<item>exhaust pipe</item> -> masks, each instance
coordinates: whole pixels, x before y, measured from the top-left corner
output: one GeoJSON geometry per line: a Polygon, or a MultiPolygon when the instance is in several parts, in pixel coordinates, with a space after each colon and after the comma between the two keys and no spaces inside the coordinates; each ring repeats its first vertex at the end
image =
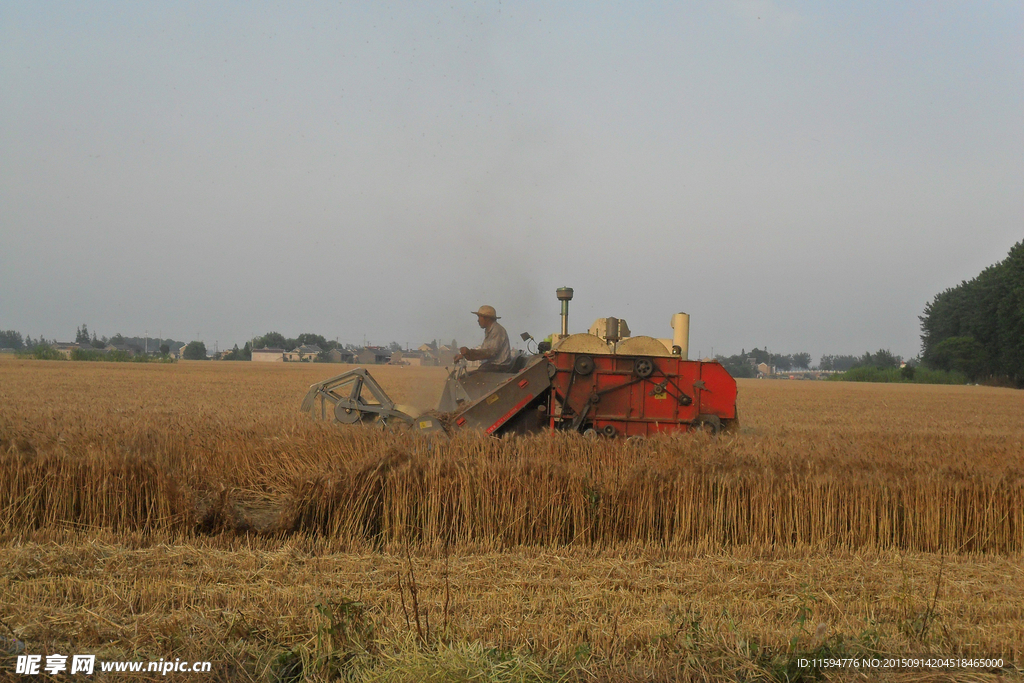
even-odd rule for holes
{"type": "Polygon", "coordinates": [[[689,314],[680,312],[673,315],[670,323],[673,330],[673,353],[678,354],[682,360],[688,360],[688,350],[689,314]]]}
{"type": "Polygon", "coordinates": [[[606,329],[605,338],[608,343],[615,344],[620,340],[620,336],[619,332],[620,328],[620,323],[619,319],[612,317],[606,318],[606,329]]]}
{"type": "Polygon", "coordinates": [[[569,302],[573,297],[573,289],[568,287],[562,287],[556,290],[556,295],[561,304],[561,336],[564,337],[568,336],[568,314],[569,302]]]}

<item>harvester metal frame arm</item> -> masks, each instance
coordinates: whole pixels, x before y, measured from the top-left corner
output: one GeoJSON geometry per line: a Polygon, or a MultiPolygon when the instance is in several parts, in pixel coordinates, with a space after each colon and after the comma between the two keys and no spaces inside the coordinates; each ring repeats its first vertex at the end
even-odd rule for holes
{"type": "Polygon", "coordinates": [[[360,367],[311,385],[302,403],[302,410],[312,413],[317,398],[320,398],[320,419],[328,419],[326,405],[329,401],[334,407],[333,413],[337,416],[338,407],[342,408],[349,414],[356,413],[355,418],[366,415],[375,415],[383,419],[396,418],[409,422],[413,421],[415,416],[402,411],[366,369],[360,367]],[[362,392],[366,389],[377,403],[369,403],[363,397],[362,392]],[[351,387],[345,394],[339,391],[351,387]]]}

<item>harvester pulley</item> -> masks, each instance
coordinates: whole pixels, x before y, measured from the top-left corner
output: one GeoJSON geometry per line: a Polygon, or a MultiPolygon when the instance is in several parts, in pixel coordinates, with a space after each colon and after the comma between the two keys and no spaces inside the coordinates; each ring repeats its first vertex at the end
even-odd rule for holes
{"type": "Polygon", "coordinates": [[[653,360],[649,358],[637,358],[634,364],[634,372],[638,378],[647,378],[654,372],[655,366],[653,360]]]}
{"type": "Polygon", "coordinates": [[[585,355],[581,355],[576,357],[574,364],[574,368],[577,374],[581,376],[588,376],[594,369],[595,365],[594,360],[592,357],[585,355]]]}
{"type": "Polygon", "coordinates": [[[350,406],[346,406],[342,403],[338,403],[334,410],[335,418],[338,422],[346,424],[353,424],[360,421],[363,416],[362,411],[350,406]]]}

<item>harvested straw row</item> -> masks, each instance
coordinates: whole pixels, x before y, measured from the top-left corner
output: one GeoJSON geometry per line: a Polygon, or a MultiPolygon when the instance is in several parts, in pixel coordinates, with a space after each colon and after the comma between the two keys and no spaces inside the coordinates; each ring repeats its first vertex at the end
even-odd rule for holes
{"type": "Polygon", "coordinates": [[[20,425],[0,419],[0,531],[13,532],[68,525],[133,530],[177,529],[210,532],[255,526],[246,521],[247,510],[257,504],[278,520],[261,530],[324,535],[343,541],[483,542],[495,546],[536,545],[608,545],[623,542],[718,546],[754,543],[784,546],[811,544],[825,547],[1006,552],[1024,550],[1024,469],[1011,441],[987,440],[984,452],[959,435],[939,435],[930,440],[865,434],[853,450],[839,440],[809,441],[768,437],[707,438],[686,436],[627,446],[620,442],[591,442],[564,435],[502,441],[465,435],[445,443],[362,429],[341,430],[292,417],[264,424],[234,423],[213,416],[178,424],[143,417],[130,422],[71,420],[20,425]]]}
{"type": "Polygon", "coordinates": [[[527,442],[523,452],[509,458],[507,450],[483,443],[476,452],[456,448],[435,453],[394,450],[381,459],[358,462],[298,483],[281,519],[285,528],[353,540],[371,538],[384,543],[408,541],[461,543],[478,542],[499,546],[535,545],[607,545],[625,542],[715,546],[749,544],[890,548],[954,552],[983,551],[1010,552],[1024,549],[1024,481],[988,479],[950,481],[941,477],[873,477],[857,483],[840,476],[796,479],[767,467],[758,471],[717,471],[667,455],[629,462],[629,454],[618,458],[614,467],[600,467],[610,453],[587,459],[589,445],[575,444],[583,456],[574,462],[535,453],[544,444],[527,442]]]}
{"type": "Polygon", "coordinates": [[[125,454],[106,457],[80,457],[64,454],[49,454],[40,457],[8,452],[0,461],[4,473],[0,478],[0,531],[30,530],[54,526],[102,527],[117,530],[153,530],[183,528],[188,523],[191,497],[180,486],[178,476],[161,462],[135,454],[125,454]]]}

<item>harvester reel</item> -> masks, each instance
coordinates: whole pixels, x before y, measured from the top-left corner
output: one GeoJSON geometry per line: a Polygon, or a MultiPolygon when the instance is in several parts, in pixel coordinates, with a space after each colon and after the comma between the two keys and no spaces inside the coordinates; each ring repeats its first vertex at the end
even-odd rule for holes
{"type": "Polygon", "coordinates": [[[415,409],[395,403],[365,369],[357,368],[310,386],[302,405],[303,410],[328,420],[328,412],[332,413],[335,421],[345,424],[353,424],[366,420],[377,420],[383,427],[395,421],[411,424],[419,414],[415,409]],[[334,407],[328,409],[328,404],[334,407]]]}

